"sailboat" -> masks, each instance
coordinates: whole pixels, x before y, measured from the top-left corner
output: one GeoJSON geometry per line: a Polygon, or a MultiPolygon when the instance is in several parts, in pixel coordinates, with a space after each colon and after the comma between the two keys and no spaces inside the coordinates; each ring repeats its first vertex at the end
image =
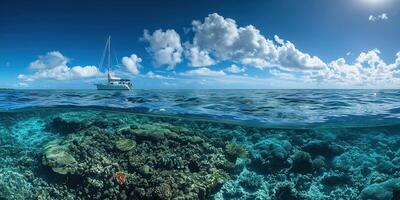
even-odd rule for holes
{"type": "Polygon", "coordinates": [[[107,40],[103,55],[101,62],[102,64],[104,61],[104,55],[107,49],[108,53],[108,62],[107,77],[107,81],[106,83],[102,83],[96,84],[97,88],[97,90],[132,90],[133,86],[130,80],[128,79],[123,79],[115,77],[112,77],[111,68],[112,68],[111,57],[111,36],[109,36],[107,40]]]}

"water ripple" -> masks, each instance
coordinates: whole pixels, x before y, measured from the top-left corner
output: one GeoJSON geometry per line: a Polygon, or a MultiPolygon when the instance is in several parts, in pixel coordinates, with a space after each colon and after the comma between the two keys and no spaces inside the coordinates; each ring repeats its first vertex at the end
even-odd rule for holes
{"type": "Polygon", "coordinates": [[[189,116],[217,120],[231,120],[245,123],[268,124],[287,124],[300,125],[318,123],[351,123],[356,124],[377,123],[398,121],[400,117],[400,90],[394,90],[138,90],[126,92],[121,92],[86,90],[16,90],[14,91],[0,91],[0,110],[9,111],[35,107],[91,107],[116,108],[133,112],[149,113],[153,114],[189,116]]]}

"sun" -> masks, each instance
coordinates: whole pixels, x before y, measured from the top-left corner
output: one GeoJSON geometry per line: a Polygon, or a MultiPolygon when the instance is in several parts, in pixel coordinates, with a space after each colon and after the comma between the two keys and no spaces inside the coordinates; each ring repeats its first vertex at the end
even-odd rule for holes
{"type": "Polygon", "coordinates": [[[357,0],[362,4],[368,6],[377,7],[389,5],[387,4],[390,3],[391,0],[357,0]]]}

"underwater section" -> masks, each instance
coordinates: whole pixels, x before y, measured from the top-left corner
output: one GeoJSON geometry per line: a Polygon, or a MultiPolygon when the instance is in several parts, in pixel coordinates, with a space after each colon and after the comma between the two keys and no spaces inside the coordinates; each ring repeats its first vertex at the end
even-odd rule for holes
{"type": "Polygon", "coordinates": [[[395,200],[400,198],[400,125],[393,124],[380,126],[330,127],[317,126],[309,128],[246,126],[214,120],[196,120],[186,117],[161,116],[90,108],[33,108],[0,113],[0,199],[210,199],[275,199],[279,200],[304,199],[363,199],[395,200]]]}

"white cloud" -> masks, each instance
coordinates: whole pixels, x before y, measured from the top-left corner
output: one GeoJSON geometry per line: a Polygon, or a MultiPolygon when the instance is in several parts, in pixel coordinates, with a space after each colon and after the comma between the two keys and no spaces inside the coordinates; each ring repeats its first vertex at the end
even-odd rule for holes
{"type": "Polygon", "coordinates": [[[140,73],[139,70],[140,66],[141,68],[140,62],[142,62],[142,59],[135,54],[133,54],[129,57],[123,57],[122,60],[122,64],[126,67],[128,71],[135,75],[138,75],[140,73]]]}
{"type": "Polygon", "coordinates": [[[51,51],[53,52],[49,52],[45,55],[41,56],[40,55],[38,59],[34,61],[29,64],[29,68],[34,70],[39,69],[49,69],[54,68],[58,66],[65,65],[69,62],[69,59],[61,54],[59,51],[51,51]]]}
{"type": "Polygon", "coordinates": [[[396,61],[395,62],[397,66],[400,66],[400,53],[399,51],[396,55],[396,61]]]}
{"type": "Polygon", "coordinates": [[[148,71],[150,72],[146,73],[146,76],[153,79],[170,79],[167,77],[163,76],[159,74],[154,73],[153,71],[148,71]]]}
{"type": "Polygon", "coordinates": [[[188,48],[185,52],[186,55],[190,61],[190,66],[197,67],[207,66],[214,65],[215,63],[215,61],[210,57],[208,52],[203,50],[204,51],[199,50],[199,48],[197,47],[188,47],[188,48]]]}
{"type": "Polygon", "coordinates": [[[338,84],[344,85],[367,86],[383,86],[387,85],[400,84],[400,78],[399,80],[400,70],[399,72],[400,64],[400,52],[396,54],[396,60],[394,63],[390,64],[385,63],[380,57],[380,51],[376,49],[367,52],[363,52],[359,54],[354,63],[350,64],[343,58],[340,58],[329,63],[326,69],[306,75],[310,80],[316,80],[324,82],[332,82],[338,84]]]}
{"type": "Polygon", "coordinates": [[[150,35],[148,30],[144,30],[144,32],[142,40],[143,40],[149,43],[148,51],[153,57],[154,62],[156,66],[167,65],[169,69],[173,69],[176,65],[182,61],[182,55],[183,49],[181,43],[179,34],[174,30],[167,30],[164,32],[160,29],[154,32],[150,35]]]}
{"type": "Polygon", "coordinates": [[[226,73],[227,72],[233,73],[237,74],[235,73],[241,73],[246,71],[247,70],[243,67],[244,68],[241,68],[234,64],[233,64],[229,67],[225,68],[226,73]]]}
{"type": "Polygon", "coordinates": [[[17,85],[17,87],[27,87],[30,85],[28,83],[24,82],[19,82],[17,85]]]}
{"type": "Polygon", "coordinates": [[[71,67],[67,66],[69,59],[61,54],[61,53],[57,51],[52,51],[54,52],[50,52],[43,56],[39,56],[39,58],[31,63],[30,62],[29,69],[36,71],[32,74],[28,75],[23,74],[19,74],[17,78],[22,81],[29,82],[41,79],[45,79],[64,80],[80,78],[87,78],[96,77],[101,75],[101,73],[96,66],[75,66],[71,67]]]}
{"type": "MultiPolygon", "coordinates": [[[[281,39],[277,36],[274,37],[274,41],[266,38],[254,26],[250,25],[243,27],[238,27],[235,20],[218,15],[215,13],[207,16],[203,22],[197,21],[192,22],[194,34],[192,47],[197,47],[199,52],[205,52],[214,58],[216,62],[219,61],[229,60],[243,64],[256,67],[262,69],[268,67],[272,67],[276,66],[288,69],[320,69],[326,67],[325,63],[317,57],[312,56],[297,49],[293,43],[281,39]]],[[[193,57],[189,55],[189,60],[193,57]]]]}
{"type": "Polygon", "coordinates": [[[274,35],[274,39],[278,44],[283,45],[285,44],[283,43],[285,43],[283,39],[281,39],[278,35],[274,35]]]}
{"type": "Polygon", "coordinates": [[[368,19],[370,21],[375,22],[381,20],[385,20],[389,19],[388,15],[385,13],[383,13],[379,15],[374,16],[376,15],[370,15],[368,19]]]}
{"type": "Polygon", "coordinates": [[[208,68],[203,67],[198,69],[193,70],[185,71],[187,72],[180,73],[180,75],[187,76],[224,76],[225,74],[222,70],[216,71],[208,68]]]}
{"type": "Polygon", "coordinates": [[[90,78],[95,77],[101,75],[101,74],[97,67],[95,66],[87,66],[83,67],[79,66],[73,66],[75,67],[71,67],[70,70],[69,79],[78,78],[90,78]]]}
{"type": "Polygon", "coordinates": [[[276,65],[288,69],[294,68],[295,69],[321,69],[327,65],[321,60],[317,57],[304,53],[297,49],[296,48],[294,44],[289,41],[288,41],[282,45],[277,47],[277,58],[276,65]]]}
{"type": "Polygon", "coordinates": [[[292,74],[290,72],[274,69],[270,69],[269,71],[272,75],[281,79],[292,80],[296,80],[296,77],[292,74]]]}
{"type": "Polygon", "coordinates": [[[35,80],[35,79],[28,75],[20,74],[17,76],[18,79],[22,81],[31,82],[35,80]]]}

